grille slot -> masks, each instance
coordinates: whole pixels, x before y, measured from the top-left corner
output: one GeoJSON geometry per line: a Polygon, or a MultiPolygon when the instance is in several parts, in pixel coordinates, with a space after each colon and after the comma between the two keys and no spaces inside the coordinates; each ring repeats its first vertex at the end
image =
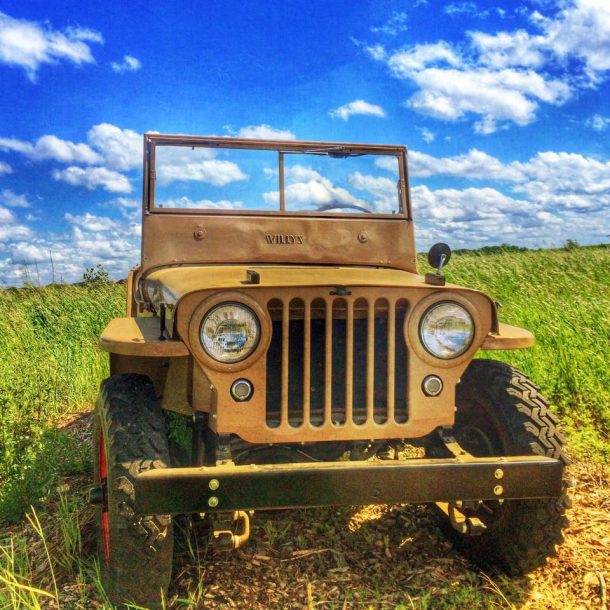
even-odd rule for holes
{"type": "Polygon", "coordinates": [[[267,354],[266,371],[266,423],[271,428],[298,427],[309,423],[312,427],[381,425],[406,422],[408,417],[407,398],[407,351],[403,335],[403,327],[407,309],[406,299],[376,299],[339,297],[285,300],[274,298],[267,305],[272,321],[272,340],[267,354]]]}

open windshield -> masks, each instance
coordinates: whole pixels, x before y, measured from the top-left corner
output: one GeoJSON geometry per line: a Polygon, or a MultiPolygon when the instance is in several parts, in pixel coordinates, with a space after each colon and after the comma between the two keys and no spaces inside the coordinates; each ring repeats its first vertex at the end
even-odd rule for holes
{"type": "Polygon", "coordinates": [[[257,143],[230,144],[226,139],[191,145],[158,142],[149,150],[151,170],[149,209],[157,211],[226,211],[232,213],[269,212],[355,215],[402,215],[404,211],[404,179],[400,149],[388,147],[369,147],[378,149],[368,153],[367,148],[344,145],[307,145],[303,143],[263,143],[264,149],[253,148],[257,143]]]}

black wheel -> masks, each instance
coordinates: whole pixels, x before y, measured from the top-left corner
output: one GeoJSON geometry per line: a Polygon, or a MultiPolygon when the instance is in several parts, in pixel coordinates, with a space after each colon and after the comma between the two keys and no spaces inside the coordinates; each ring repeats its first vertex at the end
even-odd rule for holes
{"type": "MultiPolygon", "coordinates": [[[[567,465],[568,459],[564,451],[562,436],[558,429],[558,421],[537,388],[526,375],[504,363],[488,360],[476,360],[471,363],[457,387],[455,437],[464,448],[476,457],[522,455],[542,455],[558,459],[567,465]]],[[[462,510],[465,514],[479,518],[486,526],[484,533],[478,536],[461,534],[446,523],[443,528],[459,549],[465,552],[476,564],[501,570],[511,575],[521,575],[545,564],[547,558],[556,553],[556,546],[563,541],[562,531],[568,524],[566,510],[569,506],[567,479],[564,478],[563,494],[557,499],[497,501],[473,503],[462,510]]]]}
{"type": "Polygon", "coordinates": [[[167,515],[140,516],[134,512],[134,478],[138,473],[171,465],[164,419],[151,382],[146,376],[128,374],[113,377],[103,381],[97,403],[93,426],[95,498],[96,505],[97,551],[104,588],[110,600],[115,604],[132,603],[148,608],[161,607],[162,591],[167,588],[171,576],[173,549],[173,533],[171,517],[167,515]]]}

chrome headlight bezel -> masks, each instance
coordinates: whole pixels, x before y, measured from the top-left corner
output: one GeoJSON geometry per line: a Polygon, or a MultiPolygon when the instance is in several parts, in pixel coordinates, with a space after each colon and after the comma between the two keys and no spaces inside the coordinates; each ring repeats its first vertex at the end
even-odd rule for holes
{"type": "MultiPolygon", "coordinates": [[[[204,369],[208,369],[221,373],[232,373],[248,369],[253,366],[259,366],[259,361],[268,349],[271,340],[272,328],[271,318],[267,309],[249,295],[235,291],[222,291],[210,295],[193,308],[188,323],[188,344],[194,357],[204,369]],[[248,307],[256,316],[260,324],[260,335],[257,347],[245,358],[234,364],[221,362],[210,356],[203,346],[201,339],[201,326],[204,318],[215,306],[227,303],[236,303],[248,307]]],[[[182,305],[184,312],[188,311],[189,303],[187,299],[182,305]]],[[[195,300],[198,296],[194,294],[191,298],[195,300]]],[[[219,382],[217,378],[215,386],[219,382]]],[[[180,314],[178,318],[180,325],[180,314]]]]}
{"type": "MultiPolygon", "coordinates": [[[[457,359],[464,355],[471,347],[475,337],[476,331],[476,326],[473,317],[466,307],[456,301],[448,300],[444,300],[436,302],[428,307],[421,316],[418,326],[418,335],[421,344],[428,354],[443,361],[448,361],[457,359]],[[457,350],[452,353],[443,352],[431,346],[431,342],[424,337],[424,327],[431,315],[442,307],[452,307],[457,308],[462,316],[469,324],[469,330],[462,344],[457,350]]],[[[444,316],[449,318],[449,315],[444,316]]]]}
{"type": "MultiPolygon", "coordinates": [[[[252,308],[243,303],[235,301],[222,301],[211,307],[202,318],[199,330],[199,339],[202,347],[207,356],[221,365],[233,365],[243,362],[255,353],[259,345],[261,337],[261,321],[252,308]],[[226,349],[221,352],[227,357],[219,357],[218,345],[214,346],[214,340],[205,332],[208,325],[215,323],[219,326],[225,323],[233,323],[236,327],[245,326],[248,322],[250,327],[244,331],[244,336],[239,336],[239,330],[233,331],[233,345],[238,346],[233,349],[226,349]],[[250,320],[235,321],[234,317],[227,316],[219,322],[213,318],[220,315],[222,311],[228,309],[236,310],[250,320]],[[231,356],[231,352],[239,352],[235,358],[231,356]],[[243,345],[247,345],[247,351],[242,351],[243,345]]],[[[222,342],[224,347],[226,340],[222,342]]]]}

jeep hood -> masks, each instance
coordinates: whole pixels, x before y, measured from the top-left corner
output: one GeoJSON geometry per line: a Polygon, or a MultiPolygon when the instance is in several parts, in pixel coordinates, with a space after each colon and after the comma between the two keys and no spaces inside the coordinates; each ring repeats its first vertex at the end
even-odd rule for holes
{"type": "MultiPolygon", "coordinates": [[[[443,286],[433,286],[426,284],[424,276],[401,270],[375,267],[311,266],[293,266],[197,265],[195,266],[165,267],[148,273],[139,283],[139,298],[157,308],[162,303],[171,307],[176,306],[183,297],[191,293],[204,290],[252,290],[257,288],[322,286],[337,287],[374,286],[403,287],[407,289],[423,289],[431,291],[458,290],[462,293],[479,291],[450,284],[443,286]]],[[[490,301],[494,310],[496,306],[490,301]]]]}

